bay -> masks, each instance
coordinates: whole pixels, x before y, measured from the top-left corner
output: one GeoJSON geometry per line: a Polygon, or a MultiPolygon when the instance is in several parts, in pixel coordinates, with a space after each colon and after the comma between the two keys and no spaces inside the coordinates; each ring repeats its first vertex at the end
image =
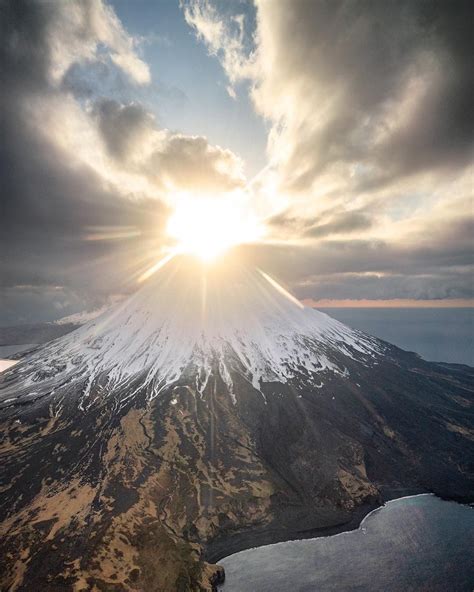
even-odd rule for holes
{"type": "Polygon", "coordinates": [[[285,542],[242,551],[220,561],[226,572],[226,582],[220,589],[224,592],[346,592],[471,592],[474,588],[474,511],[472,507],[442,500],[432,495],[424,494],[394,500],[369,514],[357,530],[315,539],[285,542]]]}

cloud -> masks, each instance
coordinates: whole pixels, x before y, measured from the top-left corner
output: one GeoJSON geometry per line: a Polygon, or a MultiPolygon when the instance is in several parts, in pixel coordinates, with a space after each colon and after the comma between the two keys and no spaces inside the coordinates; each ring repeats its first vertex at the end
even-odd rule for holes
{"type": "Polygon", "coordinates": [[[171,199],[168,192],[189,186],[190,182],[201,183],[203,190],[224,190],[242,185],[241,160],[231,152],[209,144],[206,138],[181,135],[159,127],[155,117],[140,101],[131,99],[135,89],[150,82],[149,68],[138,53],[139,42],[126,31],[109,5],[102,1],[69,3],[20,0],[2,5],[0,17],[2,89],[0,96],[0,175],[3,183],[0,223],[0,296],[9,306],[2,308],[2,316],[23,316],[38,306],[46,319],[52,316],[60,294],[68,293],[68,303],[96,305],[101,295],[133,288],[134,279],[160,257],[171,199]],[[37,286],[15,299],[20,286],[37,286]]]}
{"type": "Polygon", "coordinates": [[[119,28],[111,10],[101,3],[80,2],[68,9],[62,3],[24,2],[20,1],[2,6],[0,59],[4,85],[0,94],[0,174],[2,181],[1,249],[3,254],[0,275],[4,287],[27,284],[56,285],[81,282],[73,273],[87,262],[102,261],[102,274],[93,269],[82,277],[82,281],[89,281],[92,292],[96,286],[93,278],[111,278],[104,256],[112,250],[110,245],[90,245],[81,240],[85,228],[91,224],[113,225],[136,224],[143,236],[147,234],[148,220],[158,220],[165,210],[164,205],[144,194],[139,201],[132,202],[125,193],[102,176],[99,161],[95,168],[91,165],[95,152],[88,153],[95,131],[82,109],[61,87],[58,77],[72,65],[71,60],[107,59],[106,49],[98,47],[105,43],[117,57],[121,52],[131,51],[132,41],[125,43],[123,29],[119,28]]]}
{"type": "Polygon", "coordinates": [[[332,211],[316,221],[309,218],[305,218],[293,216],[288,212],[282,212],[268,219],[267,224],[274,232],[275,236],[297,239],[300,237],[321,238],[337,234],[349,234],[370,229],[375,223],[374,218],[366,212],[361,210],[356,211],[344,211],[340,212],[332,211]]]}
{"type": "Polygon", "coordinates": [[[293,190],[309,190],[322,174],[337,166],[351,186],[350,169],[343,171],[342,166],[365,166],[366,175],[378,181],[409,174],[431,167],[462,166],[472,155],[473,124],[469,106],[473,97],[473,76],[469,57],[472,53],[472,38],[468,25],[471,8],[468,2],[443,3],[433,2],[283,2],[258,2],[258,67],[253,96],[257,109],[274,123],[269,149],[282,168],[283,183],[293,190]]]}
{"type": "Polygon", "coordinates": [[[308,237],[323,237],[334,234],[348,234],[363,230],[366,230],[370,228],[374,225],[374,221],[371,216],[366,213],[358,211],[347,211],[336,216],[330,221],[323,224],[317,224],[307,229],[304,234],[308,237]]]}
{"type": "Polygon", "coordinates": [[[473,42],[471,31],[472,3],[462,0],[449,3],[426,0],[376,2],[284,0],[255,0],[255,19],[248,18],[248,6],[240,4],[244,32],[233,30],[226,9],[220,4],[194,0],[184,14],[211,54],[219,59],[232,85],[246,80],[255,110],[270,124],[267,150],[270,163],[259,175],[256,189],[279,197],[281,204],[268,220],[272,242],[262,263],[288,279],[297,291],[306,282],[302,295],[310,297],[396,297],[440,297],[473,295],[472,272],[473,244],[466,229],[472,216],[472,166],[474,130],[471,105],[474,99],[473,42]],[[243,41],[252,36],[253,44],[243,41]],[[322,291],[323,276],[327,292],[322,291]]]}
{"type": "Polygon", "coordinates": [[[2,50],[2,62],[8,82],[19,84],[25,89],[47,84],[58,85],[71,65],[94,61],[111,62],[127,73],[131,80],[139,84],[146,84],[151,80],[147,64],[141,60],[136,51],[137,41],[125,31],[112,8],[100,0],[82,0],[76,3],[46,2],[29,2],[25,0],[19,0],[15,3],[3,3],[1,21],[3,45],[2,50]]]}
{"type": "Polygon", "coordinates": [[[139,84],[146,84],[150,82],[150,73],[148,65],[138,56],[137,51],[138,40],[125,31],[119,19],[111,7],[101,0],[82,0],[73,4],[59,3],[54,3],[49,7],[44,7],[49,13],[45,22],[47,29],[47,40],[51,58],[50,65],[50,76],[55,80],[61,80],[70,66],[75,63],[94,60],[109,60],[117,66],[129,76],[131,80],[139,84]]]}
{"type": "Polygon", "coordinates": [[[98,102],[95,111],[100,131],[109,153],[123,165],[129,165],[131,169],[144,175],[160,188],[216,193],[230,191],[244,185],[243,164],[240,158],[230,151],[217,146],[210,145],[206,138],[201,136],[187,136],[159,128],[152,114],[146,111],[142,105],[132,103],[124,105],[109,99],[98,102]]]}
{"type": "Polygon", "coordinates": [[[464,0],[448,3],[421,0],[397,2],[363,2],[284,0],[278,2],[256,1],[255,49],[250,50],[244,42],[245,13],[230,18],[208,1],[194,0],[184,6],[185,17],[213,54],[219,58],[231,82],[248,78],[252,83],[251,94],[256,110],[272,123],[268,147],[270,160],[278,169],[281,190],[307,192],[324,183],[349,196],[388,183],[399,182],[402,177],[429,170],[463,167],[472,160],[474,129],[470,106],[474,98],[474,76],[471,64],[473,45],[470,28],[472,4],[464,0]],[[236,17],[242,25],[236,31],[231,25],[236,17]]]}
{"type": "Polygon", "coordinates": [[[148,167],[150,175],[157,174],[161,175],[174,186],[192,191],[201,191],[222,192],[229,191],[244,186],[243,163],[234,153],[218,146],[211,146],[204,137],[175,134],[167,137],[160,149],[153,152],[148,167]]]}
{"type": "Polygon", "coordinates": [[[105,99],[98,102],[95,107],[95,114],[97,118],[98,126],[106,147],[111,156],[123,162],[133,158],[136,152],[142,148],[151,134],[155,124],[153,116],[139,103],[122,104],[112,99],[105,99]]]}
{"type": "MultiPolygon", "coordinates": [[[[300,296],[345,298],[356,293],[368,297],[472,295],[472,152],[472,68],[471,3],[460,0],[448,3],[425,0],[384,2],[293,1],[217,4],[204,0],[183,2],[184,17],[212,56],[220,60],[229,80],[228,92],[237,102],[248,89],[252,105],[268,124],[268,165],[252,184],[254,201],[269,219],[271,245],[261,245],[254,251],[265,268],[286,279],[300,296]]],[[[0,169],[2,193],[0,224],[2,297],[9,291],[9,316],[15,315],[15,295],[21,286],[36,286],[31,293],[22,289],[18,310],[41,300],[36,289],[60,294],[49,287],[61,287],[69,303],[85,302],[106,293],[130,289],[135,275],[155,261],[164,242],[163,231],[174,192],[217,194],[242,187],[245,181],[239,156],[199,135],[187,135],[165,128],[143,100],[146,85],[151,84],[150,69],[140,53],[145,39],[128,33],[109,4],[101,0],[70,3],[19,0],[2,4],[0,21],[2,88],[0,95],[0,169]]]]}
{"type": "Polygon", "coordinates": [[[247,249],[249,258],[287,283],[300,298],[367,299],[411,298],[420,299],[455,298],[473,298],[472,262],[474,219],[456,216],[447,223],[433,226],[430,234],[422,237],[413,236],[405,242],[365,239],[326,239],[312,245],[261,245],[247,249]]]}
{"type": "Polygon", "coordinates": [[[193,28],[196,34],[206,45],[210,54],[219,58],[231,83],[227,90],[231,97],[235,99],[234,83],[254,76],[254,64],[252,58],[249,54],[249,48],[252,44],[252,39],[246,39],[245,21],[250,19],[243,13],[231,13],[233,7],[229,5],[225,7],[228,11],[225,18],[209,0],[191,0],[181,2],[186,22],[193,28]]]}

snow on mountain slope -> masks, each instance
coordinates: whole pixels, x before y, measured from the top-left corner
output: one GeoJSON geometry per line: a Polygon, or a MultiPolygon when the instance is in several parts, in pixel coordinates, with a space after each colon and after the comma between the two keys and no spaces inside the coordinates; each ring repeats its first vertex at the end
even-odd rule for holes
{"type": "MultiPolygon", "coordinates": [[[[150,399],[154,397],[165,387],[176,382],[184,375],[191,377],[201,395],[212,372],[217,371],[228,387],[230,396],[235,399],[231,375],[239,372],[259,391],[261,382],[274,381],[287,382],[297,376],[301,379],[308,378],[322,386],[325,373],[348,374],[342,360],[350,358],[368,366],[383,350],[383,345],[375,339],[349,328],[325,314],[303,306],[265,273],[228,262],[224,265],[205,267],[186,257],[179,257],[169,263],[158,272],[133,296],[71,333],[49,344],[23,361],[14,370],[30,388],[44,381],[50,382],[53,389],[58,382],[85,379],[82,398],[85,405],[93,384],[100,378],[107,389],[125,385],[143,375],[139,388],[147,387],[150,399]]],[[[127,397],[134,394],[132,387],[127,397]]]]}

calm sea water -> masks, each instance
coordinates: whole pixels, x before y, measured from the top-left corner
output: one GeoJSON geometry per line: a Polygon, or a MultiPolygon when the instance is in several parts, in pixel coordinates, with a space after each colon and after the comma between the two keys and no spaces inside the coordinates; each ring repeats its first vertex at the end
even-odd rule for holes
{"type": "Polygon", "coordinates": [[[392,343],[406,350],[417,352],[426,360],[468,364],[474,367],[474,308],[426,309],[326,308],[321,310],[340,321],[352,327],[363,331],[392,343]]]}
{"type": "Polygon", "coordinates": [[[420,495],[392,501],[367,516],[358,530],[316,539],[279,543],[237,553],[220,561],[226,572],[226,582],[220,589],[224,592],[436,592],[472,592],[474,588],[474,508],[445,501],[430,495],[420,495]]]}
{"type": "Polygon", "coordinates": [[[0,358],[8,358],[12,355],[31,348],[37,344],[23,344],[21,345],[0,345],[0,358]]]}

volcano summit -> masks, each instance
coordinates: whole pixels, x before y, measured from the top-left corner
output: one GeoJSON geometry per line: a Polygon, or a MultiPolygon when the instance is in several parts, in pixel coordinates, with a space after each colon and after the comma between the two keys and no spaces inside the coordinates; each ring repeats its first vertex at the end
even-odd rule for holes
{"type": "Polygon", "coordinates": [[[0,375],[0,403],[2,482],[0,524],[3,565],[1,589],[31,591],[86,590],[109,591],[166,591],[211,590],[224,576],[214,561],[239,549],[290,538],[302,538],[354,527],[367,512],[389,498],[425,491],[463,501],[474,501],[474,450],[472,370],[466,366],[428,363],[413,354],[349,328],[319,311],[305,308],[264,272],[236,264],[203,267],[185,257],[177,257],[153,275],[135,295],[77,330],[40,348],[0,375]]]}

